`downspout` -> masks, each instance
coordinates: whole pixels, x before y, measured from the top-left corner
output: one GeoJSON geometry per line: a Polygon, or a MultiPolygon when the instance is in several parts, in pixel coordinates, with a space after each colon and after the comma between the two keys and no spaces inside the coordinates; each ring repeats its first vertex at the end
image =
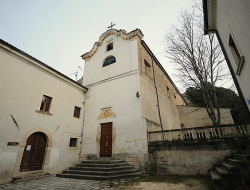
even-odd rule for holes
{"type": "Polygon", "coordinates": [[[159,100],[158,96],[158,92],[155,79],[154,65],[153,62],[154,62],[153,59],[153,55],[151,55],[152,63],[153,72],[153,76],[154,84],[156,92],[157,102],[158,111],[160,123],[162,131],[162,136],[164,140],[164,138],[163,129],[161,117],[160,110],[159,100]]]}
{"type": "Polygon", "coordinates": [[[80,156],[82,152],[82,148],[83,136],[84,125],[85,117],[85,109],[86,95],[84,98],[83,106],[84,105],[83,120],[83,122],[81,130],[81,135],[80,146],[79,155],[78,153],[79,157],[79,161],[80,160],[80,156]]]}

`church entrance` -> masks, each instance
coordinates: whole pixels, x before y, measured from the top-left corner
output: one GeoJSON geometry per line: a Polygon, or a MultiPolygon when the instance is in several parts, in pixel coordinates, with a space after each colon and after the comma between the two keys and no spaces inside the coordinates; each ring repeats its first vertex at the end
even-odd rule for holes
{"type": "Polygon", "coordinates": [[[111,157],[112,155],[112,122],[108,122],[110,123],[102,123],[101,126],[101,132],[100,149],[100,157],[111,157]]]}
{"type": "Polygon", "coordinates": [[[39,170],[43,169],[42,168],[44,157],[47,141],[47,139],[43,133],[40,133],[39,132],[31,134],[27,140],[23,155],[20,167],[20,171],[23,172],[39,170]]]}

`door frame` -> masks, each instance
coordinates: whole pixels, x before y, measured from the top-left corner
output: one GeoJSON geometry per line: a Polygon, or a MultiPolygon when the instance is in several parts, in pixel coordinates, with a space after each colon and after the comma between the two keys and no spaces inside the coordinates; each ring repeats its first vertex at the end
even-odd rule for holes
{"type": "Polygon", "coordinates": [[[24,135],[21,142],[20,141],[18,152],[16,161],[14,167],[12,177],[17,177],[24,176],[32,174],[44,174],[49,172],[49,161],[52,145],[52,136],[48,130],[44,128],[38,127],[30,130],[24,135]],[[44,134],[47,139],[47,144],[45,150],[44,156],[43,165],[41,170],[31,171],[24,172],[20,172],[20,167],[23,155],[24,149],[26,145],[26,142],[30,135],[37,132],[39,132],[44,134]]]}
{"type": "Polygon", "coordinates": [[[113,155],[113,147],[114,141],[113,140],[113,136],[114,122],[110,121],[111,122],[104,122],[100,123],[100,137],[99,142],[100,146],[99,147],[99,157],[101,157],[101,145],[102,133],[101,132],[102,124],[111,123],[112,125],[111,124],[112,129],[111,140],[112,144],[111,142],[112,145],[111,150],[111,156],[110,157],[114,156],[113,155]]]}
{"type": "Polygon", "coordinates": [[[27,142],[24,150],[22,159],[20,167],[20,172],[34,171],[41,170],[41,169],[43,166],[45,154],[45,152],[47,145],[47,138],[44,134],[44,133],[39,132],[35,132],[29,136],[26,142],[27,142]],[[28,145],[30,146],[29,151],[28,149],[28,145]],[[40,146],[41,144],[39,143],[42,143],[42,146],[40,146]]]}

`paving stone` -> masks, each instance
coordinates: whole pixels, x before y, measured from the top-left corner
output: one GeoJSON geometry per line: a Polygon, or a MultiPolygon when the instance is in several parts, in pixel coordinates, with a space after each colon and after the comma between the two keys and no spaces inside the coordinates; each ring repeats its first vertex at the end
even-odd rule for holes
{"type": "Polygon", "coordinates": [[[19,182],[15,184],[13,183],[6,184],[0,185],[0,190],[8,189],[15,190],[23,190],[21,189],[30,190],[49,190],[69,190],[73,189],[80,190],[113,190],[116,188],[111,187],[113,183],[117,186],[126,182],[126,180],[115,180],[111,182],[109,181],[98,181],[88,180],[78,179],[64,178],[60,178],[53,176],[48,176],[50,177],[36,179],[32,179],[28,181],[19,182]]]}

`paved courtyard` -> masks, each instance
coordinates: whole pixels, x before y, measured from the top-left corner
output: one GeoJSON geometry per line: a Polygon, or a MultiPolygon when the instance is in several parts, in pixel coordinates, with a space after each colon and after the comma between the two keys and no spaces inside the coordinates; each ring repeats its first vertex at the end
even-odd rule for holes
{"type": "Polygon", "coordinates": [[[59,190],[75,189],[94,190],[105,190],[116,189],[111,186],[115,185],[122,184],[127,181],[123,180],[119,180],[110,182],[108,181],[101,181],[85,180],[79,179],[61,178],[53,176],[48,176],[50,177],[44,177],[36,179],[34,179],[26,181],[19,182],[15,184],[11,183],[2,185],[0,185],[0,189],[27,190],[32,190],[36,189],[43,190],[54,190],[52,189],[59,190]]]}
{"type": "Polygon", "coordinates": [[[11,183],[2,185],[0,185],[0,190],[4,189],[13,190],[64,190],[78,189],[79,190],[167,190],[206,190],[211,189],[206,185],[207,181],[206,178],[202,180],[196,179],[192,177],[188,178],[178,176],[174,176],[162,177],[156,176],[152,177],[152,176],[136,178],[124,179],[109,181],[98,181],[78,179],[65,178],[61,178],[53,176],[41,177],[43,178],[34,179],[26,181],[22,181],[15,184],[11,183]]]}

